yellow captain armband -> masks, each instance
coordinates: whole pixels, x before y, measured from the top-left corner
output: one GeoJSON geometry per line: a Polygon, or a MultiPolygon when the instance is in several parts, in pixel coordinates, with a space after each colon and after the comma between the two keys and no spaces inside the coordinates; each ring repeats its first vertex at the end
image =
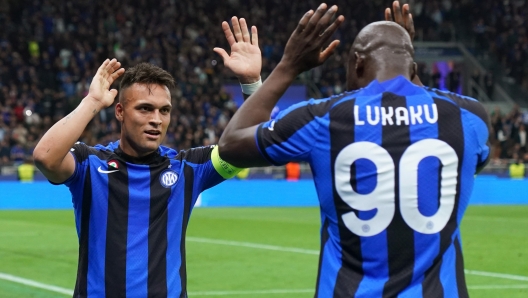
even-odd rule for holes
{"type": "Polygon", "coordinates": [[[234,166],[221,159],[219,155],[219,151],[218,146],[214,146],[213,150],[211,154],[211,159],[214,167],[219,174],[225,179],[229,179],[235,177],[242,169],[234,166]]]}

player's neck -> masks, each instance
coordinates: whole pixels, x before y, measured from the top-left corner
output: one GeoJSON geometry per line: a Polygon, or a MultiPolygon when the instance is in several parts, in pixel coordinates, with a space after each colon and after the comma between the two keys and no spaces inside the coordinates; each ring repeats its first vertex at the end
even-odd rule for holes
{"type": "Polygon", "coordinates": [[[391,80],[399,76],[404,76],[407,80],[411,81],[410,75],[406,72],[385,69],[383,70],[377,71],[375,74],[375,80],[376,80],[381,83],[382,82],[386,81],[391,80]]]}

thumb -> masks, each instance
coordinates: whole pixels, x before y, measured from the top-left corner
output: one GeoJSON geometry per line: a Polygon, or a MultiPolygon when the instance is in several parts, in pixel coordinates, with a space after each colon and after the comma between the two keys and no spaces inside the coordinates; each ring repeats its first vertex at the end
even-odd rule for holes
{"type": "Polygon", "coordinates": [[[325,62],[334,52],[337,47],[340,43],[340,41],[339,40],[335,40],[322,52],[321,53],[319,59],[319,63],[321,64],[325,62]]]}
{"type": "Polygon", "coordinates": [[[116,89],[113,89],[109,90],[109,91],[112,98],[113,99],[115,99],[116,95],[117,97],[118,91],[116,89]]]}
{"type": "Polygon", "coordinates": [[[228,54],[225,50],[221,48],[216,47],[212,50],[221,56],[224,62],[229,59],[229,55],[228,54]]]}

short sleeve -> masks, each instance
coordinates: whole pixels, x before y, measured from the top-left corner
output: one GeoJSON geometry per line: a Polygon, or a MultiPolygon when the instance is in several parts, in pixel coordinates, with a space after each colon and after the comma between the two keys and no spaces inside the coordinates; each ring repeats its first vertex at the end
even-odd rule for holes
{"type": "Polygon", "coordinates": [[[77,142],[70,150],[70,154],[72,154],[74,158],[75,162],[75,170],[71,177],[67,179],[67,180],[59,184],[64,184],[69,187],[74,186],[72,185],[81,181],[87,166],[88,161],[88,157],[90,153],[94,149],[81,142],[77,142]]]}
{"type": "Polygon", "coordinates": [[[262,156],[272,164],[277,165],[283,165],[291,161],[309,161],[311,152],[318,139],[318,132],[325,127],[321,117],[328,113],[334,100],[330,99],[316,100],[313,99],[302,103],[294,105],[279,114],[275,119],[264,123],[259,126],[256,133],[256,142],[262,156]]]}
{"type": "Polygon", "coordinates": [[[212,161],[212,153],[215,146],[204,146],[181,151],[177,154],[176,159],[180,159],[184,165],[184,169],[183,169],[186,179],[192,176],[194,186],[193,187],[194,191],[198,194],[205,190],[214,186],[224,181],[225,179],[215,168],[212,161]]]}

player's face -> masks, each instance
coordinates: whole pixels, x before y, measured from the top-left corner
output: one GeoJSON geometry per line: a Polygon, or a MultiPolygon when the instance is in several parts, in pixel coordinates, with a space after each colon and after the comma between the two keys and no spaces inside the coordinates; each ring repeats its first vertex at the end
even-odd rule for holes
{"type": "Polygon", "coordinates": [[[124,90],[122,103],[116,104],[116,117],[121,123],[121,139],[120,146],[125,153],[134,156],[144,156],[157,150],[165,136],[170,121],[171,103],[170,92],[166,86],[158,85],[153,84],[149,86],[136,83],[124,90]]]}

